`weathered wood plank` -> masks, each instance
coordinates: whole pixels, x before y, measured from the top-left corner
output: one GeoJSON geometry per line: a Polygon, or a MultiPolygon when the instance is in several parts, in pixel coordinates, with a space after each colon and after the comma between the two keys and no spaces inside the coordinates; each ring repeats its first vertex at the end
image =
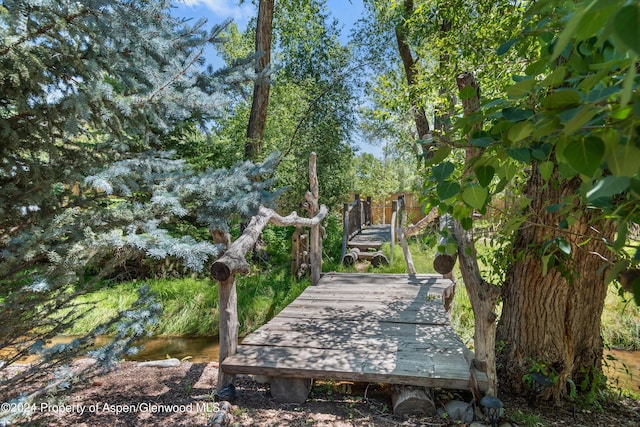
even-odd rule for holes
{"type": "Polygon", "coordinates": [[[346,351],[366,351],[372,349],[395,353],[404,352],[434,352],[446,354],[458,354],[464,357],[463,344],[452,328],[440,326],[432,327],[425,333],[417,334],[415,328],[412,334],[409,325],[403,324],[401,328],[392,328],[390,323],[390,329],[368,330],[355,332],[346,328],[340,328],[340,324],[336,329],[314,330],[310,332],[303,330],[287,330],[279,328],[263,328],[248,336],[242,341],[242,345],[263,345],[287,347],[298,347],[341,350],[346,351]]]}
{"type": "Polygon", "coordinates": [[[301,305],[289,306],[281,311],[277,316],[305,319],[309,318],[318,319],[355,320],[366,322],[393,322],[440,325],[449,323],[449,317],[444,311],[440,312],[426,308],[422,308],[418,310],[412,310],[406,309],[399,311],[394,310],[387,307],[375,308],[371,306],[352,307],[351,309],[346,305],[341,308],[327,308],[319,311],[318,306],[299,304],[301,305]]]}
{"type": "Polygon", "coordinates": [[[280,317],[278,316],[262,327],[258,331],[252,332],[255,334],[264,331],[289,331],[302,332],[310,334],[321,334],[325,333],[329,334],[335,331],[348,331],[354,335],[388,334],[394,336],[403,336],[414,337],[418,339],[433,333],[432,328],[451,328],[446,325],[436,326],[429,324],[425,325],[412,323],[388,322],[381,321],[364,323],[357,320],[323,319],[280,317]]]}
{"type": "MultiPolygon", "coordinates": [[[[222,368],[229,373],[243,373],[270,376],[284,376],[296,378],[318,378],[414,385],[429,387],[468,389],[469,373],[464,357],[441,354],[428,355],[415,353],[415,357],[399,357],[380,351],[353,353],[336,350],[258,346],[241,345],[234,356],[224,361],[222,368]]],[[[483,388],[486,382],[478,378],[479,388],[483,388]]]]}

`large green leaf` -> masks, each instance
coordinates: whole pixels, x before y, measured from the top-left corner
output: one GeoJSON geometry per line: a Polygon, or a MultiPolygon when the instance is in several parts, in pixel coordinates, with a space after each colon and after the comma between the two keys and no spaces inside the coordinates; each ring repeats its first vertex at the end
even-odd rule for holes
{"type": "Polygon", "coordinates": [[[511,107],[502,109],[502,114],[505,119],[512,122],[517,122],[526,120],[534,115],[531,110],[523,109],[519,109],[511,107]]]}
{"type": "Polygon", "coordinates": [[[441,183],[447,179],[451,175],[455,169],[455,165],[450,162],[445,162],[437,165],[432,168],[432,175],[437,181],[441,183]]]}
{"type": "Polygon", "coordinates": [[[429,164],[435,164],[439,163],[443,161],[448,157],[451,152],[451,147],[447,145],[443,145],[445,146],[438,147],[438,148],[432,155],[429,160],[429,164]]]}
{"type": "Polygon", "coordinates": [[[482,187],[487,187],[491,182],[495,174],[495,168],[489,165],[482,165],[474,168],[474,172],[479,182],[482,187]]]}
{"type": "Polygon", "coordinates": [[[506,53],[518,40],[518,38],[514,38],[506,42],[499,46],[496,52],[498,56],[500,56],[506,53]]]}
{"type": "Polygon", "coordinates": [[[614,33],[626,47],[634,51],[636,55],[640,55],[640,5],[635,4],[624,7],[620,9],[614,18],[614,33]]]}
{"type": "Polygon", "coordinates": [[[549,180],[553,172],[554,168],[554,163],[550,161],[547,161],[540,163],[538,167],[541,175],[544,180],[549,180]]]}
{"type": "Polygon", "coordinates": [[[519,122],[512,126],[509,130],[507,135],[510,141],[514,142],[518,142],[530,136],[534,130],[534,125],[528,121],[519,122]]]}
{"type": "Polygon", "coordinates": [[[445,181],[438,184],[436,188],[436,192],[438,196],[441,200],[446,200],[455,196],[460,192],[461,188],[459,184],[455,182],[449,181],[445,181]]]}
{"type": "Polygon", "coordinates": [[[473,208],[477,209],[481,209],[484,205],[488,197],[488,191],[486,188],[479,186],[474,186],[470,187],[467,187],[462,194],[463,201],[473,208]]]}
{"type": "Polygon", "coordinates": [[[621,176],[633,176],[640,172],[640,149],[639,149],[629,143],[625,145],[619,145],[614,148],[607,159],[607,163],[608,167],[614,175],[621,176]]]}
{"type": "Polygon", "coordinates": [[[565,109],[569,107],[578,105],[581,100],[581,95],[577,90],[573,89],[560,89],[550,93],[543,101],[543,106],[548,109],[565,109]]]}
{"type": "Polygon", "coordinates": [[[507,88],[507,94],[509,98],[520,98],[525,96],[529,94],[535,85],[537,80],[533,79],[529,79],[527,80],[523,80],[516,83],[512,85],[507,88]]]}
{"type": "Polygon", "coordinates": [[[602,198],[607,198],[625,191],[630,187],[630,180],[628,177],[608,176],[599,180],[591,190],[587,194],[587,199],[590,201],[596,200],[602,198]]]}
{"type": "Polygon", "coordinates": [[[563,154],[571,167],[583,175],[592,176],[599,167],[602,162],[605,151],[605,147],[604,143],[600,138],[594,137],[589,137],[583,140],[569,143],[564,150],[563,154]]]}
{"type": "Polygon", "coordinates": [[[531,154],[529,149],[525,148],[507,148],[506,151],[507,155],[516,160],[525,163],[529,163],[531,159],[531,154]]]}

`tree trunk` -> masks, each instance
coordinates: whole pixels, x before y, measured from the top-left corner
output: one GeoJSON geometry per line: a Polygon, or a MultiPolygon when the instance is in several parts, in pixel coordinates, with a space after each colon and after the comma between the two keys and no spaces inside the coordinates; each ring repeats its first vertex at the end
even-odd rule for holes
{"type": "Polygon", "coordinates": [[[454,233],[458,246],[458,255],[461,273],[474,315],[474,348],[475,358],[473,362],[476,368],[486,373],[489,381],[486,395],[497,396],[497,377],[495,347],[496,333],[496,322],[497,316],[495,312],[496,303],[500,294],[500,288],[482,279],[477,260],[477,254],[472,236],[464,230],[459,221],[454,220],[454,233]]]}
{"type": "MultiPolygon", "coordinates": [[[[420,105],[413,93],[415,84],[416,69],[415,68],[416,61],[413,57],[407,38],[407,30],[403,22],[395,28],[395,32],[398,49],[404,68],[410,95],[410,101],[413,115],[416,126],[418,139],[426,139],[430,134],[430,128],[424,107],[420,105]]],[[[416,155],[422,154],[426,161],[429,152],[427,144],[421,144],[421,150],[415,143],[414,150],[416,155]]],[[[412,0],[404,0],[404,14],[406,18],[413,13],[414,6],[412,0]]]]}
{"type": "Polygon", "coordinates": [[[524,395],[530,393],[529,386],[523,382],[523,376],[538,370],[556,381],[544,397],[552,397],[557,404],[567,394],[567,380],[571,380],[579,387],[583,380],[588,380],[601,373],[601,361],[603,350],[603,341],[600,334],[601,318],[607,286],[602,258],[595,254],[607,254],[603,239],[613,240],[615,230],[613,224],[590,217],[589,212],[577,218],[575,223],[564,229],[550,228],[547,224],[558,224],[565,218],[558,213],[548,213],[547,206],[551,203],[559,203],[572,198],[581,182],[577,179],[557,185],[556,177],[545,183],[534,163],[526,194],[533,199],[529,205],[531,221],[522,226],[515,238],[513,251],[516,260],[508,270],[502,293],[503,310],[497,331],[497,341],[504,345],[498,359],[500,383],[509,393],[524,395]],[[556,251],[557,265],[544,273],[542,261],[544,244],[561,235],[571,246],[570,257],[556,251]]]}
{"type": "MultiPolygon", "coordinates": [[[[486,373],[489,381],[486,395],[496,396],[498,383],[497,374],[495,349],[496,331],[496,321],[497,317],[495,310],[500,291],[498,287],[483,280],[480,271],[477,259],[477,253],[472,235],[462,227],[458,220],[454,220],[454,233],[457,244],[461,272],[474,315],[474,346],[475,358],[473,362],[476,368],[486,373]]],[[[478,111],[480,105],[479,98],[479,89],[475,76],[471,73],[462,73],[456,77],[456,83],[460,91],[466,91],[470,96],[462,97],[465,116],[468,116],[478,111]],[[469,91],[470,87],[474,92],[469,91]]],[[[466,164],[465,176],[471,173],[472,161],[478,152],[476,147],[467,146],[466,151],[466,164]]]]}
{"type": "Polygon", "coordinates": [[[258,58],[255,71],[257,75],[254,85],[254,89],[250,114],[247,132],[247,140],[245,144],[245,160],[255,160],[261,153],[263,135],[266,121],[270,87],[270,76],[264,72],[270,64],[270,54],[272,37],[274,6],[274,0],[260,0],[259,3],[255,42],[256,46],[256,53],[261,56],[258,58]]]}

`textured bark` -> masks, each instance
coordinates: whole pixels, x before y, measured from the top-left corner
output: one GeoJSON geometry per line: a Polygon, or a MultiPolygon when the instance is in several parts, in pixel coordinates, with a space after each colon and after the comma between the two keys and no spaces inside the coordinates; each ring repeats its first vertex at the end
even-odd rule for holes
{"type": "Polygon", "coordinates": [[[614,225],[592,217],[587,211],[565,230],[555,227],[563,218],[557,213],[550,213],[545,209],[549,204],[565,201],[574,195],[580,183],[577,179],[557,185],[544,183],[535,164],[527,188],[527,194],[532,200],[529,206],[530,221],[517,232],[513,250],[514,254],[521,254],[508,271],[502,294],[504,306],[496,337],[505,346],[498,359],[501,384],[507,392],[524,395],[530,392],[521,379],[531,371],[531,361],[544,364],[549,374],[553,372],[559,379],[546,395],[557,402],[567,394],[566,380],[571,379],[578,385],[585,379],[600,373],[603,343],[600,333],[601,317],[606,292],[605,275],[602,258],[596,254],[607,254],[603,239],[613,240],[615,230],[614,225]],[[540,252],[543,244],[561,234],[571,245],[571,256],[560,260],[571,272],[563,274],[560,268],[552,268],[544,275],[540,252]]]}
{"type": "Polygon", "coordinates": [[[475,367],[487,374],[489,382],[486,395],[497,396],[497,377],[495,347],[496,333],[496,321],[497,317],[495,310],[497,300],[500,295],[500,288],[487,282],[482,279],[477,261],[477,255],[472,236],[463,229],[459,221],[454,221],[454,232],[458,247],[458,255],[461,272],[474,315],[474,347],[475,357],[474,361],[475,367]]]}
{"type": "MultiPolygon", "coordinates": [[[[219,304],[219,363],[221,364],[227,357],[235,354],[237,350],[239,323],[237,313],[237,297],[235,275],[234,273],[225,280],[219,282],[218,294],[219,304]]],[[[217,390],[219,391],[229,384],[234,382],[235,375],[226,373],[220,368],[218,372],[217,390]]]]}
{"type": "Polygon", "coordinates": [[[254,83],[254,89],[250,114],[247,132],[247,140],[245,144],[245,160],[255,160],[260,154],[262,150],[262,141],[266,121],[268,104],[270,89],[270,76],[264,72],[270,64],[270,56],[273,24],[274,0],[260,0],[256,28],[256,53],[261,56],[258,58],[255,70],[258,76],[254,83]]]}

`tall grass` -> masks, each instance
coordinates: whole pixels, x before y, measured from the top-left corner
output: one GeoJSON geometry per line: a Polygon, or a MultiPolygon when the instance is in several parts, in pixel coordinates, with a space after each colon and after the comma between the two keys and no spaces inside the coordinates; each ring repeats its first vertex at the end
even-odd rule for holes
{"type": "MultiPolygon", "coordinates": [[[[179,279],[161,279],[123,283],[104,288],[80,298],[78,302],[94,307],[66,334],[80,334],[85,333],[114,316],[118,312],[126,309],[137,297],[137,289],[144,285],[148,285],[163,308],[163,313],[159,323],[150,332],[155,335],[171,335],[194,336],[205,335],[218,336],[218,288],[214,281],[207,279],[181,278],[179,279]]],[[[257,269],[247,276],[238,276],[237,281],[239,333],[242,337],[257,328],[297,297],[309,284],[308,280],[299,281],[293,280],[285,267],[272,269],[268,274],[257,269]]]]}
{"type": "Polygon", "coordinates": [[[614,286],[610,284],[605,301],[605,305],[602,317],[602,335],[606,345],[611,348],[630,350],[640,350],[640,307],[633,302],[633,298],[630,294],[626,294],[626,299],[620,296],[614,286]]]}

